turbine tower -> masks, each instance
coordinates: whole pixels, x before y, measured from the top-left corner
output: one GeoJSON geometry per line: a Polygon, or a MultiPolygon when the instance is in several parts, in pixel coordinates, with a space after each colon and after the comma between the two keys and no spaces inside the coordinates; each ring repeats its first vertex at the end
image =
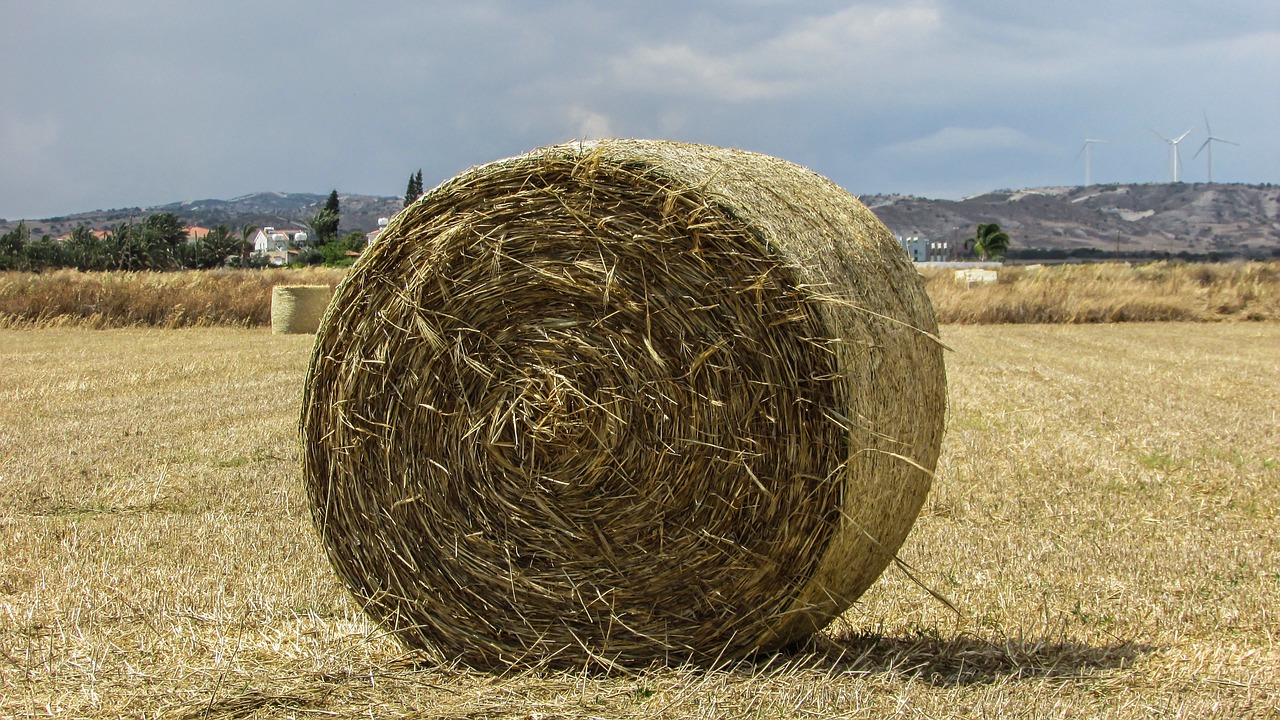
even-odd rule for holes
{"type": "Polygon", "coordinates": [[[1208,182],[1213,183],[1212,170],[1212,142],[1221,142],[1236,146],[1240,145],[1234,142],[1213,136],[1209,123],[1206,112],[1204,118],[1208,137],[1193,156],[1193,159],[1199,155],[1201,151],[1208,150],[1207,154],[1208,168],[1208,182]]]}
{"type": "Polygon", "coordinates": [[[1168,138],[1152,130],[1151,131],[1156,136],[1170,145],[1170,166],[1172,182],[1179,182],[1180,156],[1179,143],[1183,141],[1193,130],[1189,129],[1175,139],[1168,138]]]}
{"type": "Polygon", "coordinates": [[[1091,184],[1091,161],[1090,146],[1093,144],[1105,144],[1109,142],[1104,140],[1086,138],[1082,147],[1075,158],[1078,159],[1082,153],[1085,159],[1085,188],[1091,184]]]}

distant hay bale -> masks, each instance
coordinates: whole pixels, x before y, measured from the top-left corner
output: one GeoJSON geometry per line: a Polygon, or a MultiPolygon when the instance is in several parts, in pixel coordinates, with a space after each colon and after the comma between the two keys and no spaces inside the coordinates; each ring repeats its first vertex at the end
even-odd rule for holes
{"type": "Polygon", "coordinates": [[[918,276],[890,233],[864,206],[834,183],[784,160],[736,150],[656,141],[614,140],[549,147],[472,169],[431,191],[396,217],[342,281],[318,334],[308,374],[301,420],[304,471],[314,519],[334,568],[370,615],[406,643],[440,660],[480,667],[645,664],[656,660],[706,662],[744,657],[806,637],[844,611],[873,582],[900,547],[928,490],[942,434],[946,383],[933,313],[918,276]]]}
{"type": "Polygon", "coordinates": [[[967,268],[954,271],[956,282],[965,284],[968,289],[979,285],[995,284],[998,280],[998,272],[995,270],[991,270],[980,268],[967,268]]]}
{"type": "Polygon", "coordinates": [[[332,292],[328,286],[320,285],[273,286],[271,305],[271,324],[273,334],[303,334],[316,332],[329,302],[332,292]]]}

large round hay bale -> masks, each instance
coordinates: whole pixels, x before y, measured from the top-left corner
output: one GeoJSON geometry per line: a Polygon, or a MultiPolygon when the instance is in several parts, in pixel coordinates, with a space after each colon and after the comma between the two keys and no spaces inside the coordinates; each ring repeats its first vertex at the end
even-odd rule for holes
{"type": "Polygon", "coordinates": [[[880,575],[919,512],[939,452],[946,382],[933,312],[916,272],[888,231],[864,206],[834,183],[786,161],[743,151],[668,142],[612,140],[550,147],[469,170],[431,191],[396,217],[342,281],[319,331],[307,378],[301,426],[304,470],[315,521],[334,567],[371,616],[408,644],[441,660],[483,667],[708,661],[740,658],[805,637],[844,611],[880,575]]]}
{"type": "Polygon", "coordinates": [[[316,332],[330,300],[332,292],[328,286],[318,285],[299,285],[285,286],[273,286],[271,304],[271,324],[273,334],[303,334],[316,332]]]}

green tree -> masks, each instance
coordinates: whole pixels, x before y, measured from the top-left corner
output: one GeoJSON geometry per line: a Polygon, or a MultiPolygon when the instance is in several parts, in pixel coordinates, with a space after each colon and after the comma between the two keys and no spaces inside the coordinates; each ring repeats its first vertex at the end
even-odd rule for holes
{"type": "Polygon", "coordinates": [[[324,261],[323,250],[327,245],[319,247],[305,247],[298,250],[297,254],[290,258],[289,265],[295,267],[318,265],[324,261]]]}
{"type": "Polygon", "coordinates": [[[411,174],[406,192],[404,198],[404,207],[407,207],[424,193],[422,169],[419,169],[416,174],[411,174]]]}
{"type": "Polygon", "coordinates": [[[105,236],[101,238],[91,229],[84,225],[79,225],[73,229],[69,239],[65,243],[64,248],[67,264],[73,266],[82,271],[107,269],[109,260],[109,249],[105,240],[105,236]]]}
{"type": "Polygon", "coordinates": [[[985,261],[991,258],[1001,258],[1007,253],[1010,242],[1010,236],[1003,231],[997,223],[979,223],[973,236],[965,241],[964,246],[985,261]]]}
{"type": "Polygon", "coordinates": [[[315,212],[307,221],[314,235],[314,240],[311,244],[315,246],[319,246],[327,243],[336,237],[339,220],[337,215],[326,207],[315,212]]]}
{"type": "Polygon", "coordinates": [[[187,231],[180,220],[171,213],[154,213],[139,223],[121,222],[99,238],[87,228],[77,228],[68,242],[68,256],[81,270],[118,270],[129,271],[173,269],[179,267],[186,252],[187,231]]]}
{"type": "Polygon", "coordinates": [[[108,268],[127,271],[152,270],[166,270],[178,267],[185,252],[183,246],[187,240],[187,232],[181,221],[173,213],[154,213],[136,225],[125,221],[116,226],[103,239],[108,268]]]}
{"type": "Polygon", "coordinates": [[[256,233],[258,228],[251,224],[246,223],[240,227],[239,267],[248,267],[250,263],[250,255],[253,250],[251,239],[256,233]]]}
{"type": "Polygon", "coordinates": [[[188,240],[188,233],[182,221],[172,213],[152,213],[134,228],[133,243],[143,259],[142,267],[137,269],[160,270],[173,269],[179,265],[179,259],[188,240]]]}
{"type": "Polygon", "coordinates": [[[346,253],[351,252],[360,253],[366,245],[366,237],[364,233],[355,231],[347,234],[342,240],[329,243],[319,248],[323,265],[330,267],[347,267],[354,263],[355,257],[346,253]]]}
{"type": "Polygon", "coordinates": [[[26,256],[27,269],[34,273],[39,273],[50,268],[63,268],[69,264],[63,248],[63,244],[46,235],[27,243],[26,256]]]}
{"type": "Polygon", "coordinates": [[[26,269],[26,252],[30,237],[30,233],[23,220],[16,228],[0,236],[0,270],[9,270],[26,269]]]}
{"type": "Polygon", "coordinates": [[[141,241],[141,237],[135,231],[133,224],[127,221],[123,221],[110,230],[100,240],[108,269],[130,271],[140,270],[145,268],[148,261],[146,249],[141,241]]]}
{"type": "Polygon", "coordinates": [[[68,263],[62,244],[53,239],[48,235],[44,235],[39,239],[28,243],[25,249],[26,269],[37,273],[50,268],[65,267],[68,263]]]}
{"type": "Polygon", "coordinates": [[[224,266],[229,259],[236,258],[241,247],[241,239],[227,225],[217,225],[208,234],[192,243],[188,243],[181,246],[178,253],[181,266],[192,269],[209,269],[224,266]]]}
{"type": "Polygon", "coordinates": [[[323,207],[310,217],[309,223],[316,236],[314,244],[318,246],[328,243],[337,238],[339,232],[340,216],[339,198],[335,188],[329,195],[323,207]]]}

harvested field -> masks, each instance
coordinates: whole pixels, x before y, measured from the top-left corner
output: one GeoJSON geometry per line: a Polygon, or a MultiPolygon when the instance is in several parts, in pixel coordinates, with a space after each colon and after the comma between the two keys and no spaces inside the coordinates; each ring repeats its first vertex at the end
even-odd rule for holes
{"type": "Polygon", "coordinates": [[[222,326],[243,327],[270,325],[272,288],[278,285],[336,285],[344,273],[340,270],[309,268],[305,269],[221,270],[168,272],[81,272],[65,269],[48,273],[0,272],[0,327],[52,327],[69,326],[93,328],[154,327],[168,328],[222,326]]]}
{"type": "Polygon", "coordinates": [[[422,665],[368,623],[329,569],[313,531],[299,473],[296,422],[311,338],[244,329],[0,330],[0,558],[0,715],[86,717],[849,717],[1272,717],[1280,712],[1280,572],[1280,471],[1278,323],[1154,323],[1126,325],[945,327],[951,410],[934,490],[900,554],[916,576],[959,608],[958,617],[893,568],[819,641],[797,650],[718,670],[652,668],[611,677],[564,672],[493,675],[422,665]]]}
{"type": "Polygon", "coordinates": [[[1159,262],[1133,266],[1113,263],[1047,266],[1011,266],[998,269],[998,283],[971,287],[956,282],[953,270],[927,267],[921,269],[940,323],[988,324],[1001,323],[1093,323],[1147,321],[1196,321],[1200,322],[1280,320],[1280,263],[1178,264],[1159,262]]]}
{"type": "MultiPolygon", "coordinates": [[[[1104,264],[1002,268],[998,284],[969,288],[955,282],[953,270],[926,268],[921,270],[940,323],[989,324],[1204,321],[1280,321],[1280,262],[1216,264],[1153,263],[1144,265],[1104,264]]],[[[344,275],[343,269],[301,269],[187,271],[167,273],[82,273],[67,270],[41,274],[0,271],[0,327],[116,327],[264,326],[270,323],[271,287],[281,284],[337,284],[344,275]]]]}

